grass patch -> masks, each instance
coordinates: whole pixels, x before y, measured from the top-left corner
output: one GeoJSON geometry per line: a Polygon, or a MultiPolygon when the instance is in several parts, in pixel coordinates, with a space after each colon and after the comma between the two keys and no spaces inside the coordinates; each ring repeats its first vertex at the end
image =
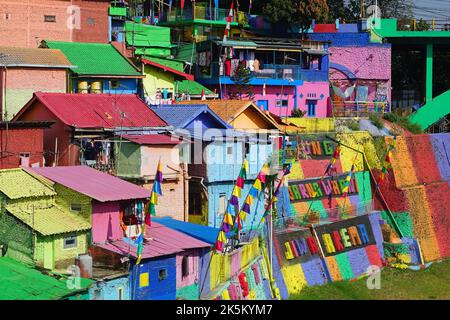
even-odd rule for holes
{"type": "Polygon", "coordinates": [[[348,128],[352,130],[353,131],[360,131],[360,126],[359,121],[353,121],[348,124],[348,128]]]}
{"type": "Polygon", "coordinates": [[[384,126],[384,124],[382,118],[376,114],[373,113],[369,115],[369,119],[378,129],[382,129],[384,126]]]}
{"type": "Polygon", "coordinates": [[[393,300],[417,300],[450,299],[450,259],[442,262],[431,265],[428,269],[417,271],[386,268],[381,271],[381,289],[369,290],[366,285],[366,278],[355,281],[345,281],[330,283],[323,286],[306,287],[299,295],[289,297],[292,300],[393,300]]]}
{"type": "Polygon", "coordinates": [[[384,119],[397,124],[403,128],[409,131],[414,134],[418,134],[423,133],[423,129],[419,125],[415,123],[411,123],[409,117],[405,116],[401,116],[394,113],[387,113],[383,115],[384,119]]]}

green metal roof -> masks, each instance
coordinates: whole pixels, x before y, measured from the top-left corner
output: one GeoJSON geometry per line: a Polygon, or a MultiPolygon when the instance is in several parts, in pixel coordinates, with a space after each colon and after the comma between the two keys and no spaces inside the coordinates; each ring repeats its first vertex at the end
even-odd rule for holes
{"type": "Polygon", "coordinates": [[[46,208],[39,207],[39,205],[34,207],[21,204],[6,205],[6,210],[18,219],[44,236],[58,234],[81,231],[87,230],[91,228],[90,224],[81,217],[73,213],[64,210],[54,205],[52,205],[46,208]]]}
{"type": "Polygon", "coordinates": [[[162,65],[166,66],[181,72],[184,72],[184,62],[178,60],[161,58],[157,57],[148,56],[144,56],[145,59],[162,65]]]}
{"type": "Polygon", "coordinates": [[[170,32],[171,32],[170,28],[164,27],[160,27],[151,25],[139,24],[131,22],[125,22],[126,41],[129,46],[141,47],[145,47],[149,48],[153,47],[164,48],[171,48],[175,46],[171,44],[170,32]]]}
{"type": "Polygon", "coordinates": [[[126,17],[127,15],[127,8],[125,7],[118,7],[110,6],[109,11],[109,15],[112,16],[121,16],[126,17]]]}
{"type": "Polygon", "coordinates": [[[258,46],[255,42],[249,41],[243,41],[229,40],[225,41],[225,42],[220,40],[216,40],[215,43],[222,46],[228,46],[236,48],[242,47],[245,48],[257,48],[258,46]]]}
{"type": "Polygon", "coordinates": [[[8,198],[13,199],[32,197],[51,196],[56,195],[56,192],[49,186],[40,181],[34,177],[30,174],[19,168],[15,169],[8,169],[0,170],[0,191],[5,194],[8,198]]]}
{"type": "Polygon", "coordinates": [[[88,279],[80,278],[80,289],[68,289],[68,278],[64,276],[59,279],[44,274],[30,266],[18,262],[8,257],[0,257],[0,300],[56,300],[65,298],[85,290],[96,281],[88,279]]]}
{"type": "Polygon", "coordinates": [[[80,75],[102,75],[109,76],[113,75],[120,76],[139,76],[141,75],[131,63],[110,44],[90,43],[71,42],[45,41],[45,44],[52,49],[60,49],[67,57],[72,64],[78,67],[72,71],[80,75]]]}
{"type": "Polygon", "coordinates": [[[184,81],[175,81],[175,87],[177,91],[177,92],[182,93],[186,91],[191,95],[201,95],[203,89],[205,91],[205,95],[214,95],[214,92],[205,87],[199,83],[194,81],[186,80],[182,80],[184,81]]]}

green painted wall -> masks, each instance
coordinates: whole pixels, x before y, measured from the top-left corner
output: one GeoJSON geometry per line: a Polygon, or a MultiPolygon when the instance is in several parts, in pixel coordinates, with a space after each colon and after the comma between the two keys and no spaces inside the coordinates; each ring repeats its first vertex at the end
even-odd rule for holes
{"type": "Polygon", "coordinates": [[[14,259],[28,264],[32,264],[33,262],[32,255],[33,257],[33,236],[31,230],[26,226],[11,215],[5,212],[0,212],[0,243],[5,244],[8,246],[7,254],[5,255],[14,259]]]}
{"type": "Polygon", "coordinates": [[[198,300],[199,289],[197,284],[193,284],[193,285],[188,286],[177,289],[176,295],[177,299],[188,300],[198,300]]]}
{"type": "MultiPolygon", "coordinates": [[[[116,151],[116,167],[117,175],[121,177],[140,177],[141,159],[141,153],[139,145],[131,142],[123,142],[120,147],[119,151],[116,151]]],[[[118,150],[119,148],[115,148],[118,150]]]]}

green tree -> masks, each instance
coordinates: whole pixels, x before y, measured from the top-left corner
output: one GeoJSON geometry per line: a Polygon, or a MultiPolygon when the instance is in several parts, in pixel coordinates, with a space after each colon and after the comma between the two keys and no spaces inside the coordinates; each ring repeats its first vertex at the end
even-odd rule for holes
{"type": "Polygon", "coordinates": [[[236,91],[230,93],[230,99],[241,99],[246,96],[249,100],[253,97],[252,86],[249,84],[252,76],[250,70],[243,64],[239,64],[237,68],[235,69],[234,74],[231,78],[235,84],[236,91]]]}
{"type": "Polygon", "coordinates": [[[310,27],[313,19],[319,23],[327,21],[329,8],[328,10],[327,0],[270,0],[263,9],[263,13],[275,24],[282,24],[289,28],[299,28],[303,36],[310,27]]]}

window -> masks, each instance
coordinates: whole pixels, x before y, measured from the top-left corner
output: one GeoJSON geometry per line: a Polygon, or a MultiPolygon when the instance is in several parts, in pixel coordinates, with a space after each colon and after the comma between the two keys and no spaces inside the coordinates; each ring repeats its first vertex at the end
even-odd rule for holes
{"type": "Polygon", "coordinates": [[[11,18],[11,14],[9,13],[5,13],[5,17],[4,15],[5,19],[6,20],[10,20],[11,18]]]}
{"type": "Polygon", "coordinates": [[[74,234],[73,236],[69,236],[64,238],[63,248],[66,249],[76,248],[77,246],[77,238],[74,234]]]}
{"type": "Polygon", "coordinates": [[[71,211],[80,212],[81,212],[82,208],[81,204],[79,203],[71,203],[71,211]]]}
{"type": "Polygon", "coordinates": [[[276,102],[276,106],[279,107],[288,107],[288,101],[287,99],[283,99],[281,100],[277,100],[276,102]]]}
{"type": "Polygon", "coordinates": [[[189,257],[187,256],[183,256],[182,261],[181,267],[182,271],[182,277],[186,277],[190,274],[189,269],[189,257]]]}
{"type": "Polygon", "coordinates": [[[30,153],[28,153],[22,152],[24,153],[20,153],[20,165],[25,167],[29,167],[30,159],[30,153]]]}
{"type": "Polygon", "coordinates": [[[308,111],[307,115],[310,117],[312,117],[316,115],[316,101],[312,101],[308,100],[307,103],[308,111]]]}
{"type": "Polygon", "coordinates": [[[232,146],[228,146],[227,149],[227,155],[232,155],[233,153],[233,147],[232,146]]]}
{"type": "Polygon", "coordinates": [[[117,289],[118,295],[118,300],[123,300],[123,289],[124,288],[120,287],[117,289]]]}
{"type": "Polygon", "coordinates": [[[149,284],[149,273],[147,272],[145,273],[141,273],[139,277],[139,286],[140,288],[145,287],[147,287],[149,284]]]}
{"type": "Polygon", "coordinates": [[[56,16],[54,15],[44,15],[44,22],[56,22],[56,16]]]}
{"type": "Polygon", "coordinates": [[[167,277],[167,269],[160,269],[158,275],[158,280],[161,281],[165,280],[167,277]]]}
{"type": "Polygon", "coordinates": [[[219,209],[219,215],[221,215],[225,213],[227,202],[227,197],[226,193],[220,193],[219,196],[219,206],[218,211],[219,209]]]}
{"type": "Polygon", "coordinates": [[[117,89],[120,85],[120,84],[119,80],[111,80],[110,83],[110,88],[113,89],[117,89]]]}

